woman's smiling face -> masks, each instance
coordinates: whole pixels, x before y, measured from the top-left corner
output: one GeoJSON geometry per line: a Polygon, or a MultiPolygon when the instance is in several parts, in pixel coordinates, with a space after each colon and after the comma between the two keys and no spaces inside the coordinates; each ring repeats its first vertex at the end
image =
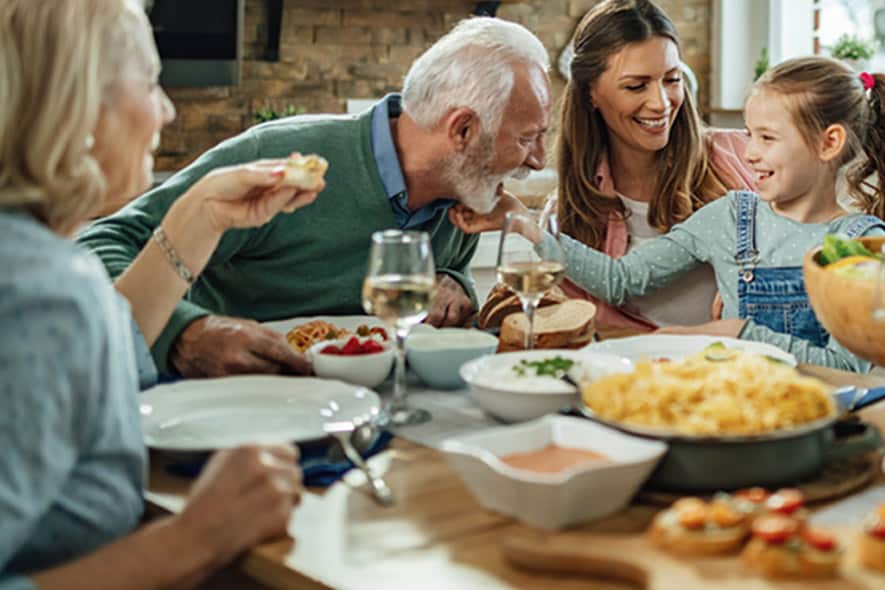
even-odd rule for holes
{"type": "Polygon", "coordinates": [[[678,47],[671,39],[660,35],[644,41],[628,44],[609,58],[606,69],[590,89],[590,99],[603,118],[608,129],[610,141],[616,146],[633,151],[657,152],[667,146],[673,123],[684,101],[684,87],[681,74],[678,47]]]}

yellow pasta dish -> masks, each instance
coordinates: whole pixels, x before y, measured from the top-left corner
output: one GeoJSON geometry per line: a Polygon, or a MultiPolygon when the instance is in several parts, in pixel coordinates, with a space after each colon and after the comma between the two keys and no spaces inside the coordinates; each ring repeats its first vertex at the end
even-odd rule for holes
{"type": "Polygon", "coordinates": [[[633,373],[609,375],[581,388],[585,405],[602,419],[629,425],[664,429],[691,435],[754,435],[792,428],[833,415],[836,411],[834,402],[826,385],[815,379],[801,376],[795,369],[754,353],[727,349],[714,345],[701,353],[672,362],[639,361],[633,373]]]}

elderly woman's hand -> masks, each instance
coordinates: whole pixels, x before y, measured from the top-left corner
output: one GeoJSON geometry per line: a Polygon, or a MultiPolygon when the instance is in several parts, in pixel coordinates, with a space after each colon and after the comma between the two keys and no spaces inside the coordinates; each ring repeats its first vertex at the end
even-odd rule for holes
{"type": "Polygon", "coordinates": [[[466,206],[459,203],[451,207],[449,211],[449,217],[451,222],[462,231],[466,233],[477,233],[503,229],[506,214],[510,212],[523,212],[529,209],[516,197],[502,188],[499,192],[499,198],[494,208],[489,213],[481,214],[466,206]]]}
{"type": "Polygon", "coordinates": [[[285,536],[292,509],[300,502],[302,492],[301,471],[297,465],[298,453],[296,448],[288,445],[249,445],[216,453],[210,460],[191,490],[189,502],[177,519],[177,523],[196,549],[212,551],[212,562],[217,566],[224,564],[240,553],[261,542],[285,536]]]}
{"type": "Polygon", "coordinates": [[[285,160],[261,160],[250,163],[215,169],[198,181],[189,189],[187,198],[200,201],[214,230],[221,232],[228,229],[261,226],[280,212],[290,213],[313,202],[325,185],[324,181],[308,190],[282,185],[285,174],[285,160]]]}

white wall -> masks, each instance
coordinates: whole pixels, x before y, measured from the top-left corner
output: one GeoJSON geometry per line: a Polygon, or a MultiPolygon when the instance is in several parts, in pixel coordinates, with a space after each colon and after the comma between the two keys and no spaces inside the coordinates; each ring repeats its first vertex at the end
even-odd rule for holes
{"type": "Polygon", "coordinates": [[[813,0],[713,0],[713,34],[711,74],[711,109],[713,115],[739,120],[746,93],[753,81],[754,69],[763,47],[768,47],[770,66],[789,58],[813,53],[813,0]]]}

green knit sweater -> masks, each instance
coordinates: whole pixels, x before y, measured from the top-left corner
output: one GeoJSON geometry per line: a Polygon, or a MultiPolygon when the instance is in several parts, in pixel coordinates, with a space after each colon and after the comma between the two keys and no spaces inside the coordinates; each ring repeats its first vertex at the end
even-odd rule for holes
{"type": "MultiPolygon", "coordinates": [[[[371,147],[371,110],[355,116],[303,116],[266,123],[220,144],[159,187],[138,198],[113,216],[97,221],[79,236],[78,241],[96,253],[114,278],[124,271],[142,248],[173,202],[201,177],[214,168],[264,158],[284,158],[294,151],[322,154],[330,163],[325,178],[327,185],[314,203],[289,215],[280,214],[262,228],[227,231],[205,269],[176,310],[151,351],[160,371],[168,371],[167,361],[171,344],[189,323],[202,316],[214,313],[269,321],[300,315],[361,313],[360,292],[367,265],[371,233],[378,230],[396,227],[391,206],[381,181],[371,147]]],[[[452,225],[443,211],[417,229],[430,233],[437,271],[449,274],[462,285],[475,304],[476,299],[468,267],[479,238],[462,233],[452,225]]]]}

